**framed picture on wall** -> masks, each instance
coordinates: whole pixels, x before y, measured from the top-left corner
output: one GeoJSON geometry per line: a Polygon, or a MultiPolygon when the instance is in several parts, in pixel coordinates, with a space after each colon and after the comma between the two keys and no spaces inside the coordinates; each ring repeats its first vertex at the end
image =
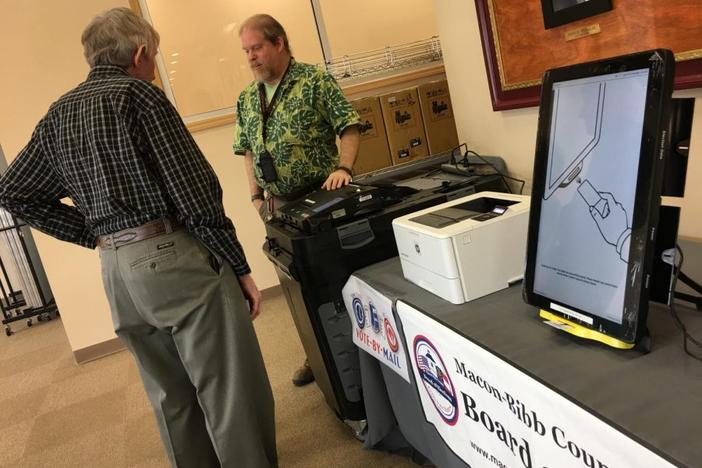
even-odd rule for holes
{"type": "MultiPolygon", "coordinates": [[[[598,14],[596,21],[602,32],[567,41],[569,29],[580,29],[593,19],[584,19],[567,27],[545,29],[537,17],[544,1],[553,6],[553,0],[474,0],[476,9],[493,109],[498,111],[539,105],[540,85],[544,70],[657,48],[667,48],[674,52],[676,61],[675,89],[702,88],[702,10],[699,6],[702,0],[667,0],[663,2],[632,0],[611,0],[614,9],[598,14]],[[537,21],[524,21],[534,17],[537,21]]],[[[600,0],[588,0],[579,6],[598,2],[600,0]]]]}
{"type": "Polygon", "coordinates": [[[548,29],[601,13],[608,11],[612,9],[612,0],[541,0],[544,22],[544,27],[548,29]]]}

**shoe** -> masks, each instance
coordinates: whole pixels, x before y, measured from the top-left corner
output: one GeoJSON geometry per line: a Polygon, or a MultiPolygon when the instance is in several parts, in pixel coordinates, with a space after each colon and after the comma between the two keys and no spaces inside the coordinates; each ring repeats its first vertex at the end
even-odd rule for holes
{"type": "Polygon", "coordinates": [[[309,365],[309,361],[307,359],[302,366],[298,369],[297,369],[293,375],[292,381],[295,386],[300,387],[304,386],[314,381],[315,379],[313,372],[309,365]]]}

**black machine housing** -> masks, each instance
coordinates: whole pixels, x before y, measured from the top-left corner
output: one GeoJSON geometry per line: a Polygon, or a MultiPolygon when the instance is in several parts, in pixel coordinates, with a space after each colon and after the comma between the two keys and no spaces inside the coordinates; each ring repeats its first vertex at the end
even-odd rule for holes
{"type": "Polygon", "coordinates": [[[398,170],[391,170],[364,179],[341,191],[315,192],[278,210],[278,217],[266,224],[267,240],[263,247],[265,254],[273,262],[294,321],[317,383],[324,395],[327,403],[341,420],[360,421],[365,419],[359,364],[358,350],[352,341],[352,326],[342,298],[342,289],[351,274],[356,270],[398,255],[391,222],[396,217],[482,190],[505,191],[503,179],[496,175],[464,176],[440,175],[440,165],[448,160],[446,156],[404,165],[398,170]],[[408,179],[418,183],[419,189],[404,184],[408,179]],[[326,205],[324,209],[313,213],[312,208],[326,205]],[[333,198],[340,198],[335,203],[327,204],[333,198]],[[428,174],[431,181],[422,177],[428,174]]]}

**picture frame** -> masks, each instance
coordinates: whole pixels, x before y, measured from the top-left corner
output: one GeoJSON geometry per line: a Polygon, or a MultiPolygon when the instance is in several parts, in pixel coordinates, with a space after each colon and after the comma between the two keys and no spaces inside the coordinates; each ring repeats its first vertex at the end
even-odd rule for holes
{"type": "Polygon", "coordinates": [[[612,9],[612,0],[541,0],[544,24],[545,29],[549,29],[588,17],[603,13],[612,9]]]}
{"type": "MultiPolygon", "coordinates": [[[[617,0],[616,9],[598,16],[597,21],[603,30],[598,34],[567,42],[563,36],[572,28],[557,28],[545,29],[538,16],[541,12],[541,0],[475,0],[475,4],[484,60],[493,110],[498,111],[539,106],[541,79],[546,70],[570,64],[585,62],[663,46],[673,50],[676,59],[675,90],[702,87],[702,11],[695,7],[697,0],[671,0],[664,5],[658,1],[643,5],[637,0],[617,0]],[[645,37],[641,36],[641,28],[635,29],[630,26],[649,20],[656,26],[644,29],[645,37]],[[527,17],[534,18],[531,23],[523,21],[527,17]],[[531,52],[525,55],[524,47],[531,52]],[[521,33],[513,34],[518,29],[521,33]]],[[[573,29],[583,28],[591,23],[587,18],[571,24],[573,29]]]]}

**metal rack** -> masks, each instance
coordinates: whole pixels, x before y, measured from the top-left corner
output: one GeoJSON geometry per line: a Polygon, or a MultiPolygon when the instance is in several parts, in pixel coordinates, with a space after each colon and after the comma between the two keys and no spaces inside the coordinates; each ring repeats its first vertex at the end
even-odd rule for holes
{"type": "Polygon", "coordinates": [[[347,55],[328,61],[320,66],[328,71],[336,80],[341,82],[359,78],[363,78],[385,73],[396,72],[408,68],[417,67],[433,63],[442,63],[443,57],[440,40],[437,35],[430,38],[394,46],[388,46],[383,48],[360,53],[347,55]]]}
{"type": "Polygon", "coordinates": [[[29,227],[25,224],[20,222],[8,212],[0,208],[0,307],[3,316],[2,323],[5,327],[5,334],[10,337],[13,333],[10,323],[26,319],[26,325],[32,327],[34,316],[37,321],[51,320],[59,315],[58,310],[43,272],[38,272],[35,264],[38,260],[38,255],[35,248],[29,248],[25,238],[29,233],[29,227]]]}

